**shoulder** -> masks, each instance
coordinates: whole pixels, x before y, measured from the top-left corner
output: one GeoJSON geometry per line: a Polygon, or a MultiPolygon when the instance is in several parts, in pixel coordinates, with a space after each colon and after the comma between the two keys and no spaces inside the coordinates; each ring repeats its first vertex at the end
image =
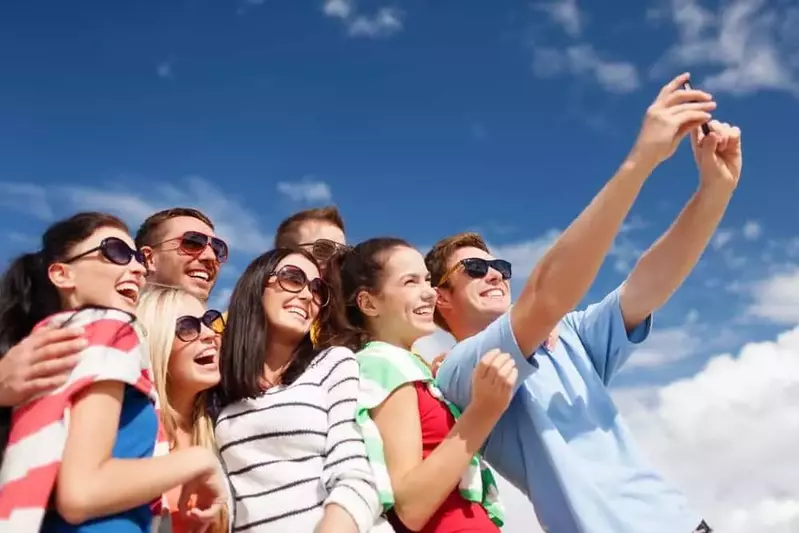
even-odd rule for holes
{"type": "Polygon", "coordinates": [[[445,361],[454,355],[457,356],[461,355],[465,356],[476,352],[483,353],[489,349],[497,348],[507,351],[512,346],[517,346],[511,323],[510,316],[510,311],[504,313],[487,326],[486,328],[476,334],[457,343],[450,351],[445,361]]]}
{"type": "Polygon", "coordinates": [[[46,324],[58,327],[82,327],[90,346],[100,346],[111,347],[124,350],[131,350],[140,344],[140,335],[136,328],[136,320],[134,316],[126,312],[117,309],[94,307],[89,307],[78,310],[69,311],[56,314],[49,317],[40,323],[37,328],[46,324]]]}

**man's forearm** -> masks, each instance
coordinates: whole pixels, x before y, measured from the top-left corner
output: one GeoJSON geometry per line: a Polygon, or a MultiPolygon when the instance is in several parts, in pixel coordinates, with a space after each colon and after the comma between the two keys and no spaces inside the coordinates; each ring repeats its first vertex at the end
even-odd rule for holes
{"type": "Polygon", "coordinates": [[[642,255],[621,289],[621,308],[626,328],[632,329],[648,317],[653,311],[662,306],[685,280],[697,263],[724,215],[732,195],[732,188],[728,189],[718,187],[714,189],[701,188],[693,195],[669,229],[642,255]]]}
{"type": "MultiPolygon", "coordinates": [[[[605,186],[585,209],[561,235],[553,246],[538,263],[513,309],[511,316],[513,323],[526,324],[529,332],[530,323],[537,323],[541,329],[538,342],[542,341],[560,318],[576,306],[591,286],[620,228],[645,181],[655,167],[654,163],[645,159],[637,159],[633,153],[622,165],[616,174],[605,186]],[[541,310],[546,310],[547,316],[541,317],[541,310]],[[534,316],[536,321],[529,320],[534,316]]],[[[533,348],[536,342],[530,334],[532,346],[521,346],[523,340],[519,339],[520,347],[527,349],[533,348]]],[[[514,324],[514,331],[517,335],[525,328],[518,328],[514,324]]]]}

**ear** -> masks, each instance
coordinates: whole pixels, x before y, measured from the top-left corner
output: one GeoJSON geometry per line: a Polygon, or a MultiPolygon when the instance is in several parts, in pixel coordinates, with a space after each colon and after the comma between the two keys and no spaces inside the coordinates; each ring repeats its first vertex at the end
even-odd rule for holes
{"type": "Polygon", "coordinates": [[[55,287],[61,289],[74,289],[75,285],[74,274],[69,265],[57,262],[50,265],[47,270],[48,277],[55,287]]]}
{"type": "Polygon", "coordinates": [[[148,274],[155,270],[153,248],[150,246],[142,246],[140,249],[144,257],[145,261],[145,267],[147,268],[148,274]]]}
{"type": "Polygon", "coordinates": [[[373,318],[375,318],[379,316],[378,306],[375,297],[366,291],[361,291],[356,298],[356,302],[361,312],[366,316],[373,318]]]}
{"type": "Polygon", "coordinates": [[[446,309],[451,309],[452,305],[451,298],[451,292],[446,288],[440,287],[435,288],[437,295],[437,299],[436,306],[439,310],[446,309]]]}

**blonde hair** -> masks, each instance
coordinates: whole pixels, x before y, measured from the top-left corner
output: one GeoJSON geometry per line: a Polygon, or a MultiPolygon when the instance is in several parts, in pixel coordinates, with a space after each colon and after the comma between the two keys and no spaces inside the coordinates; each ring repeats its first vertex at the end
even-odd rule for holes
{"type": "MultiPolygon", "coordinates": [[[[179,415],[170,402],[168,368],[175,338],[175,328],[177,320],[181,315],[180,306],[187,299],[200,300],[183,289],[160,285],[148,284],[137,305],[137,323],[144,331],[144,338],[149,354],[156,389],[160,404],[160,417],[171,448],[176,445],[179,415]]],[[[203,447],[217,453],[214,436],[213,422],[206,406],[206,392],[197,394],[191,416],[191,425],[192,429],[191,444],[203,447]]],[[[211,531],[220,532],[227,530],[227,510],[223,507],[216,524],[211,531]]]]}

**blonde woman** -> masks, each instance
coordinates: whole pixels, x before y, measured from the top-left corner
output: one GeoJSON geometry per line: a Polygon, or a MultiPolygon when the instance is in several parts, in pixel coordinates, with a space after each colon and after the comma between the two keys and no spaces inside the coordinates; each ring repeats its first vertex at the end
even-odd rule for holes
{"type": "MultiPolygon", "coordinates": [[[[224,321],[220,312],[206,307],[202,302],[182,289],[158,286],[146,288],[138,306],[137,313],[140,323],[145,329],[156,389],[159,397],[161,420],[171,451],[200,446],[215,451],[213,425],[206,407],[206,394],[220,379],[218,364],[219,336],[224,328],[224,321]]],[[[180,493],[178,489],[167,493],[172,533],[191,533],[197,531],[220,533],[227,531],[228,522],[226,509],[222,509],[213,525],[207,531],[202,524],[193,521],[177,511],[180,493]]]]}

